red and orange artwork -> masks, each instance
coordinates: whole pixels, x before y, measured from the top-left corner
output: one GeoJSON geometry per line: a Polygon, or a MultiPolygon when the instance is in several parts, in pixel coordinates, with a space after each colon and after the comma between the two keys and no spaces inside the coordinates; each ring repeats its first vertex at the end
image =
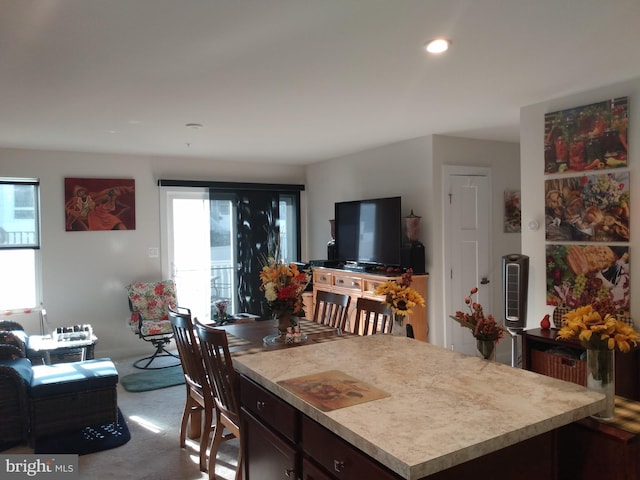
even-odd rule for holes
{"type": "Polygon", "coordinates": [[[65,178],[65,231],[72,231],[135,230],[135,180],[131,179],[72,178],[65,178]]]}

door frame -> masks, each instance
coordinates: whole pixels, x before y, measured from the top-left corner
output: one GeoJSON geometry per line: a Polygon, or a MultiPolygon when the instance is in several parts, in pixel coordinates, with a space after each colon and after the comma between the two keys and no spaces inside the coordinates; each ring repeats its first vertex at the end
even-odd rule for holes
{"type": "MultiPolygon", "coordinates": [[[[447,213],[451,185],[450,176],[485,176],[488,181],[488,220],[489,224],[487,252],[489,268],[493,263],[493,252],[491,246],[493,242],[493,232],[492,227],[493,223],[492,186],[492,168],[484,167],[457,165],[444,165],[442,169],[442,216],[443,264],[442,288],[443,294],[443,319],[445,323],[443,331],[443,347],[452,349],[452,328],[453,320],[449,319],[447,312],[452,304],[454,295],[451,289],[450,273],[452,269],[452,254],[451,243],[448,238],[451,226],[450,217],[447,213]]],[[[489,285],[489,291],[487,298],[490,303],[493,298],[493,280],[489,285]]],[[[486,304],[487,312],[492,305],[486,304]]]]}

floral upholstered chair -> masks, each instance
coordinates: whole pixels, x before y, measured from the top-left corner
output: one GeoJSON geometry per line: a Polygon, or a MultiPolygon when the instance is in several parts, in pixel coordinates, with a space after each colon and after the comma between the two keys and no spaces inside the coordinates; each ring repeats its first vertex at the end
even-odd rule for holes
{"type": "Polygon", "coordinates": [[[150,283],[136,282],[132,283],[127,287],[130,311],[129,326],[140,338],[151,343],[156,349],[154,353],[135,362],[134,367],[142,369],[156,369],[179,365],[179,361],[157,367],[149,366],[157,357],[171,356],[179,359],[178,355],[172,353],[165,348],[171,341],[173,337],[172,325],[168,315],[168,307],[176,308],[176,291],[174,282],[170,280],[150,283]]]}

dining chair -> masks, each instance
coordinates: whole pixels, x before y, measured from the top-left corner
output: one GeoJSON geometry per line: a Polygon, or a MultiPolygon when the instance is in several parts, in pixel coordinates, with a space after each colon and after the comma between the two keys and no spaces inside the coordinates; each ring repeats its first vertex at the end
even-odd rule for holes
{"type": "Polygon", "coordinates": [[[349,295],[330,292],[322,290],[318,290],[316,294],[315,306],[314,310],[313,321],[344,331],[347,325],[348,319],[348,311],[351,299],[349,295]]]}
{"type": "Polygon", "coordinates": [[[185,380],[186,392],[186,400],[180,428],[180,445],[183,449],[186,445],[187,426],[190,419],[193,432],[195,428],[194,421],[203,419],[200,414],[204,413],[204,425],[196,425],[200,434],[199,461],[200,471],[207,471],[206,458],[206,453],[211,433],[214,426],[213,419],[213,413],[216,407],[212,391],[207,380],[205,369],[190,310],[182,307],[168,307],[168,313],[174,334],[174,338],[180,358],[185,380]]]}
{"type": "Polygon", "coordinates": [[[356,310],[356,317],[354,329],[354,333],[361,335],[367,335],[379,333],[392,333],[393,325],[393,313],[389,307],[383,302],[373,299],[361,297],[357,299],[356,310]]]}
{"type": "Polygon", "coordinates": [[[242,480],[242,446],[240,428],[239,377],[234,368],[229,351],[226,331],[217,329],[212,326],[203,324],[196,319],[195,322],[199,340],[201,354],[204,362],[205,370],[213,394],[216,407],[215,412],[216,418],[213,438],[210,451],[209,464],[209,480],[215,480],[215,466],[218,449],[222,442],[234,437],[238,439],[240,444],[238,450],[236,480],[242,480]],[[229,435],[223,435],[225,428],[229,431],[229,435]]]}

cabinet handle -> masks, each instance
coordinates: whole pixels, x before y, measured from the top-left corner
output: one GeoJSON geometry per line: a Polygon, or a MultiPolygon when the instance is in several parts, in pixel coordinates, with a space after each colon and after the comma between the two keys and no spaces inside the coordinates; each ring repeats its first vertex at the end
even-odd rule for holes
{"type": "Polygon", "coordinates": [[[353,281],[355,282],[352,282],[352,286],[355,287],[360,287],[360,285],[357,281],[353,281]]]}
{"type": "Polygon", "coordinates": [[[265,406],[265,403],[262,401],[258,400],[256,403],[256,407],[258,411],[260,411],[264,410],[265,406]]]}
{"type": "Polygon", "coordinates": [[[345,467],[345,465],[344,461],[340,460],[334,459],[334,470],[339,473],[343,472],[345,467]]]}
{"type": "Polygon", "coordinates": [[[286,468],[284,473],[286,478],[293,478],[295,472],[294,469],[288,468],[286,468]]]}
{"type": "Polygon", "coordinates": [[[340,284],[344,284],[344,280],[342,279],[338,279],[336,283],[340,284]]]}

